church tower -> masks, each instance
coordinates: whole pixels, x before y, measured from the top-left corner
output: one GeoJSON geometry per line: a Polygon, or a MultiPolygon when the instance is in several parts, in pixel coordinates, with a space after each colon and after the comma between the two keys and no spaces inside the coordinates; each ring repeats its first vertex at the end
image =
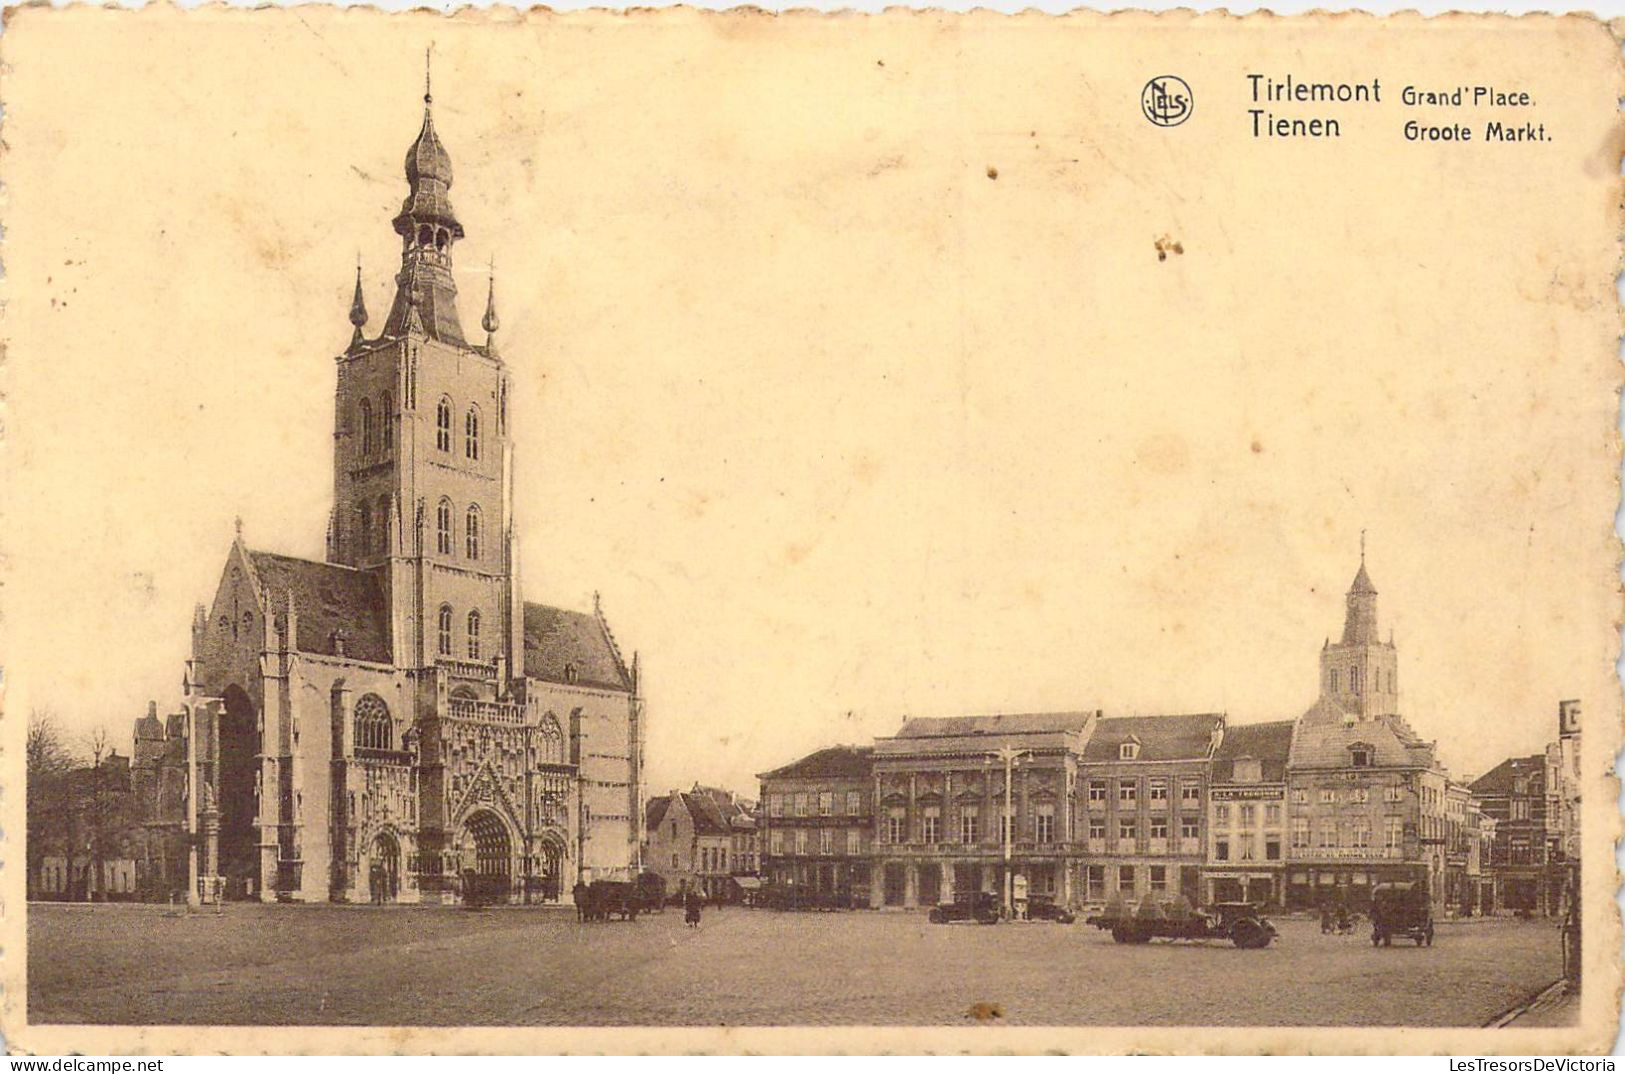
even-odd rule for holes
{"type": "Polygon", "coordinates": [[[1334,701],[1346,711],[1360,718],[1390,715],[1397,713],[1397,653],[1391,640],[1385,644],[1378,637],[1377,593],[1365,566],[1364,538],[1362,534],[1360,565],[1346,597],[1345,623],[1340,643],[1324,645],[1320,661],[1322,698],[1334,701]]]}
{"type": "Polygon", "coordinates": [[[465,234],[451,203],[452,162],[434,127],[431,95],[426,84],[422,125],[404,160],[408,197],[391,223],[402,243],[394,297],[378,336],[369,340],[360,269],[350,315],[354,330],[350,346],[338,358],[334,440],[334,513],[330,528],[330,561],[383,573],[397,666],[460,665],[465,679],[491,684],[500,695],[515,667],[516,622],[511,531],[511,454],[507,409],[509,374],[495,347],[496,313],[492,280],[483,321],[485,344],[469,343],[458,315],[453,249],[465,234]]]}

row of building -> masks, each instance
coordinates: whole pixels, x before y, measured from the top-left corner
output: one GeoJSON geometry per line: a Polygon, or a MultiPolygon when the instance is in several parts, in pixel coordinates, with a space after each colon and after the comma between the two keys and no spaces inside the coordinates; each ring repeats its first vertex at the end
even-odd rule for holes
{"type": "Polygon", "coordinates": [[[1294,908],[1364,905],[1374,884],[1423,880],[1440,908],[1454,913],[1558,912],[1578,857],[1578,701],[1559,704],[1559,736],[1543,754],[1510,759],[1471,784],[1453,780],[1428,742],[1398,713],[1397,649],[1377,634],[1376,590],[1362,563],[1349,593],[1343,637],[1322,647],[1319,699],[1296,720],[1231,725],[1222,713],[1121,717],[1090,711],[906,720],[896,733],[864,746],[832,746],[760,775],[760,804],[755,821],[763,880],[786,889],[848,897],[855,906],[924,907],[979,891],[1002,892],[1007,870],[1015,887],[1071,905],[1102,904],[1117,896],[1182,895],[1194,904],[1244,900],[1294,908]]]}

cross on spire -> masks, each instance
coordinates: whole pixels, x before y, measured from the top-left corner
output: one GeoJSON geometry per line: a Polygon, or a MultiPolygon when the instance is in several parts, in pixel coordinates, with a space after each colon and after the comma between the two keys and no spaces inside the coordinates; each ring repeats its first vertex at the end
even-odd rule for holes
{"type": "Polygon", "coordinates": [[[426,105],[432,104],[432,67],[431,63],[432,51],[432,44],[425,48],[425,90],[424,101],[426,105]]]}

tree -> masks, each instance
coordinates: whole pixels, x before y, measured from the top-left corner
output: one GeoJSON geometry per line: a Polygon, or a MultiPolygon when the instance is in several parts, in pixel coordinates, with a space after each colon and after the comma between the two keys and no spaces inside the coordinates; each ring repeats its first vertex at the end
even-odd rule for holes
{"type": "Polygon", "coordinates": [[[94,901],[102,893],[103,863],[109,842],[117,838],[118,828],[115,805],[109,792],[107,775],[103,766],[104,759],[112,752],[110,745],[111,735],[105,724],[99,724],[86,735],[85,744],[91,755],[90,786],[82,791],[86,800],[76,804],[83,818],[89,858],[86,888],[86,901],[94,901]]]}
{"type": "Polygon", "coordinates": [[[36,894],[43,861],[49,848],[56,845],[65,847],[72,837],[72,819],[68,799],[68,774],[73,766],[73,757],[61,728],[52,712],[47,709],[30,713],[26,744],[26,855],[28,871],[27,881],[29,893],[36,894]]]}

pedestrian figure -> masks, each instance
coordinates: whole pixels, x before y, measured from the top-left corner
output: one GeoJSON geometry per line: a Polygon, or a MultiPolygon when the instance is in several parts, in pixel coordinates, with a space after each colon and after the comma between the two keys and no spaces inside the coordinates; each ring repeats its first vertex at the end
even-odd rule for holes
{"type": "Polygon", "coordinates": [[[1320,930],[1322,934],[1330,934],[1333,930],[1333,914],[1330,905],[1323,905],[1321,910],[1320,919],[1320,930]]]}
{"type": "Polygon", "coordinates": [[[588,886],[585,882],[578,880],[572,890],[573,901],[578,915],[578,921],[583,922],[587,921],[587,906],[588,886]]]}
{"type": "Polygon", "coordinates": [[[692,928],[698,928],[700,924],[703,904],[703,899],[697,891],[689,890],[685,896],[685,923],[692,928]]]}

